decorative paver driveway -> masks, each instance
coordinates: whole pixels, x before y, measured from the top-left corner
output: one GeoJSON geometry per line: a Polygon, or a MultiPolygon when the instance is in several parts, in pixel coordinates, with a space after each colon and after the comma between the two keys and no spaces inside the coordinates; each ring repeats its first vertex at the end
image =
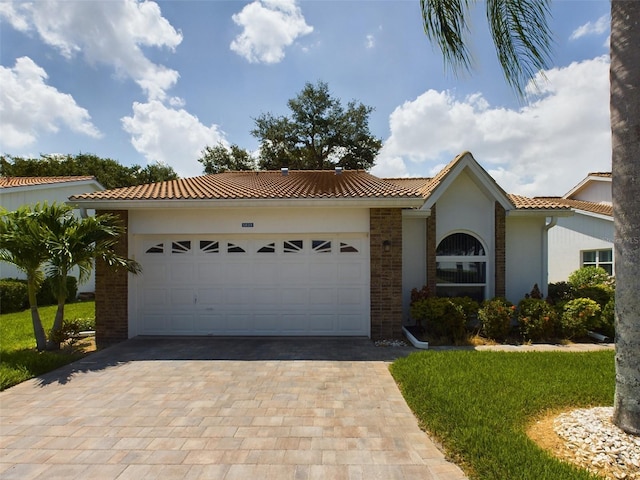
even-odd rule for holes
{"type": "Polygon", "coordinates": [[[376,347],[367,339],[247,339],[193,338],[189,339],[135,339],[94,354],[81,361],[0,393],[0,477],[4,479],[192,479],[421,479],[464,479],[461,469],[447,461],[426,434],[419,429],[416,420],[403,399],[387,368],[390,360],[410,352],[408,348],[376,347]]]}

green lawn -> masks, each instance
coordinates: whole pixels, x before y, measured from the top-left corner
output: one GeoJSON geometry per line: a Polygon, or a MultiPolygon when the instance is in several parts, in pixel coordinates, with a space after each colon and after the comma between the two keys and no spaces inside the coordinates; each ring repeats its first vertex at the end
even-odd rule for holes
{"type": "Polygon", "coordinates": [[[475,479],[516,480],[520,479],[543,480],[574,480],[599,478],[566,463],[560,462],[544,451],[526,436],[526,428],[536,417],[548,411],[593,406],[609,406],[613,404],[615,374],[613,350],[583,353],[549,352],[509,353],[505,352],[453,351],[425,351],[399,359],[392,364],[391,370],[407,402],[421,422],[422,427],[437,439],[456,463],[462,466],[470,477],[475,479]]]}
{"type": "MultiPolygon", "coordinates": [[[[37,352],[35,348],[35,341],[30,311],[25,311],[0,315],[0,391],[28,379],[47,372],[78,359],[82,357],[83,353],[69,349],[64,349],[58,352],[37,352]]],[[[65,305],[65,319],[92,318],[96,315],[94,302],[80,302],[65,305]]],[[[46,333],[50,330],[53,324],[57,306],[39,307],[41,319],[46,333]]]]}

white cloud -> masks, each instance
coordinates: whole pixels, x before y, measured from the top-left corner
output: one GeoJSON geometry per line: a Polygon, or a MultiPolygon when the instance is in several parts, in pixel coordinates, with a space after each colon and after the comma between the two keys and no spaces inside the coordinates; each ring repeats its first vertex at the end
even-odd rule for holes
{"type": "Polygon", "coordinates": [[[368,49],[374,48],[375,46],[375,36],[371,34],[369,34],[366,36],[365,47],[368,49]]]}
{"type": "Polygon", "coordinates": [[[182,37],[162,15],[159,6],[153,1],[140,2],[136,0],[100,1],[83,1],[73,2],[52,0],[27,3],[0,4],[0,17],[6,18],[13,27],[21,31],[35,30],[45,43],[55,48],[67,59],[81,53],[89,63],[101,63],[113,67],[119,75],[130,77],[143,89],[150,99],[164,98],[165,92],[175,84],[179,77],[178,72],[150,61],[140,47],[165,47],[172,50],[181,43],[182,37]]]}
{"type": "Polygon", "coordinates": [[[170,166],[182,177],[202,175],[203,166],[197,161],[203,148],[208,145],[214,145],[220,142],[224,142],[224,133],[220,131],[217,125],[205,126],[194,116],[183,109],[169,108],[159,101],[151,101],[147,103],[133,103],[133,116],[121,118],[124,130],[132,136],[131,142],[135,149],[145,157],[148,162],[160,162],[170,166]]]}
{"type": "Polygon", "coordinates": [[[313,31],[313,27],[307,25],[303,15],[295,0],[257,0],[245,6],[239,13],[232,15],[233,21],[243,28],[243,32],[234,39],[230,46],[231,50],[242,56],[251,63],[264,63],[271,64],[280,62],[284,57],[284,48],[293,44],[298,37],[309,34],[313,31]]]}
{"type": "Polygon", "coordinates": [[[17,58],[14,68],[0,67],[0,137],[1,148],[20,148],[34,144],[40,132],[58,132],[60,123],[76,132],[96,138],[100,136],[100,132],[93,124],[87,110],[78,106],[72,96],[61,92],[46,83],[48,77],[46,72],[28,57],[17,58]]]}
{"type": "Polygon", "coordinates": [[[571,40],[575,40],[585,36],[594,35],[600,35],[608,31],[610,27],[610,19],[609,15],[604,15],[594,22],[589,22],[579,27],[573,31],[569,38],[571,40]]]}
{"type": "Polygon", "coordinates": [[[548,81],[538,78],[539,90],[529,89],[529,93],[538,92],[528,105],[518,110],[492,107],[480,93],[459,100],[452,92],[430,90],[396,108],[390,116],[391,135],[385,142],[372,173],[384,176],[398,176],[396,172],[402,172],[401,159],[405,169],[415,175],[430,176],[433,165],[449,161],[456,155],[468,149],[507,191],[527,195],[562,195],[590,171],[610,170],[611,148],[609,113],[609,98],[608,57],[599,57],[562,68],[555,68],[544,72],[548,81]]]}

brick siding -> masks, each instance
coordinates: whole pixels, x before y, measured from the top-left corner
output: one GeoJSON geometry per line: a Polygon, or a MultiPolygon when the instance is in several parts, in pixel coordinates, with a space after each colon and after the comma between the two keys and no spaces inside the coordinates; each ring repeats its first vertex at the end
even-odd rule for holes
{"type": "Polygon", "coordinates": [[[385,209],[375,208],[370,210],[370,240],[371,306],[371,339],[396,338],[401,338],[402,332],[402,209],[385,209]],[[390,240],[390,250],[385,253],[383,243],[390,240]]]}
{"type": "MultiPolygon", "coordinates": [[[[95,267],[95,298],[96,332],[96,345],[100,348],[126,340],[128,336],[128,272],[124,269],[118,269],[108,268],[104,261],[97,260],[95,267]]],[[[114,249],[121,256],[128,257],[128,236],[125,232],[114,249]]],[[[96,211],[96,214],[102,214],[109,213],[119,217],[125,227],[128,227],[128,211],[96,211]]]]}

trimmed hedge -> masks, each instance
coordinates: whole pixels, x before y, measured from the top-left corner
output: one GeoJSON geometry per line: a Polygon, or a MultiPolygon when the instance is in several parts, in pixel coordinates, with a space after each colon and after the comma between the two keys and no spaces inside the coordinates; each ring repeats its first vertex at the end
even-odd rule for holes
{"type": "MultiPolygon", "coordinates": [[[[26,280],[20,279],[0,279],[0,313],[9,313],[23,310],[29,307],[28,296],[28,289],[26,280]]],[[[36,298],[38,306],[57,305],[57,300],[51,288],[51,279],[46,278],[37,293],[36,298]]],[[[72,276],[67,276],[67,291],[68,293],[66,301],[68,303],[75,301],[78,292],[77,279],[72,276]]]]}
{"type": "Polygon", "coordinates": [[[10,313],[24,310],[28,305],[28,289],[25,281],[16,279],[0,279],[0,313],[10,313]]]}

